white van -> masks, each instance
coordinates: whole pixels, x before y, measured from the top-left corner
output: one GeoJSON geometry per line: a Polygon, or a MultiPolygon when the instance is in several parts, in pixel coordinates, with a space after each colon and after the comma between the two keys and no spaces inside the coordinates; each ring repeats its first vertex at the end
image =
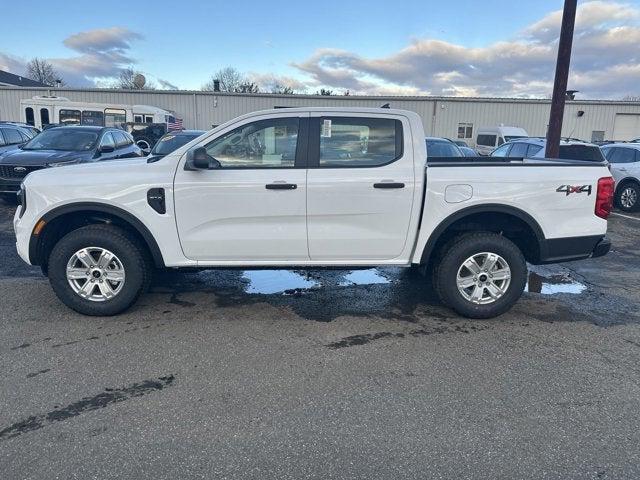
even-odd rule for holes
{"type": "Polygon", "coordinates": [[[497,147],[508,141],[518,138],[529,137],[528,133],[523,128],[508,126],[498,126],[494,127],[480,128],[477,133],[476,144],[476,152],[480,155],[487,156],[497,147]]]}

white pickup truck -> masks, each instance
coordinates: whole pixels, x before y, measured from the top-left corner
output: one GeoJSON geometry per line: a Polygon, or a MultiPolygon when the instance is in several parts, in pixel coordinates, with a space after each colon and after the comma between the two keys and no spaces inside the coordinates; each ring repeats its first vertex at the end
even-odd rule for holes
{"type": "Polygon", "coordinates": [[[27,176],[19,193],[20,204],[13,219],[19,255],[27,262],[41,267],[59,298],[72,309],[88,315],[114,315],[131,306],[148,285],[155,268],[292,267],[329,267],[412,266],[427,265],[433,273],[434,285],[443,303],[466,317],[489,318],[507,311],[519,298],[527,280],[527,265],[582,259],[606,255],[611,245],[605,235],[613,196],[613,181],[605,164],[593,162],[507,159],[439,159],[428,163],[423,125],[418,114],[402,110],[351,108],[298,108],[257,112],[239,117],[208,132],[165,157],[93,163],[36,171],[27,176]]]}

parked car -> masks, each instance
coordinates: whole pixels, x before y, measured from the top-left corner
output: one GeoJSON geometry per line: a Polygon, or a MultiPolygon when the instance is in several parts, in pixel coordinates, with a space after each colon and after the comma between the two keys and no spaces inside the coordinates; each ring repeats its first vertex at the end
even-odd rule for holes
{"type": "Polygon", "coordinates": [[[1,156],[13,150],[17,150],[19,147],[28,141],[33,137],[30,132],[12,124],[6,123],[0,123],[0,156],[1,156]]]}
{"type": "Polygon", "coordinates": [[[601,147],[602,152],[610,165],[610,169],[616,182],[615,199],[617,207],[624,211],[630,212],[640,210],[640,143],[619,143],[617,144],[612,144],[601,147]]]}
{"type": "Polygon", "coordinates": [[[149,154],[149,160],[156,161],[169,154],[191,141],[206,133],[206,131],[200,130],[183,130],[166,133],[159,139],[149,154]]]}
{"type": "Polygon", "coordinates": [[[279,267],[297,268],[326,266],[350,268],[426,265],[433,266],[435,288],[444,304],[466,317],[487,318],[505,313],[519,299],[527,280],[527,261],[535,265],[602,256],[611,248],[605,234],[613,197],[614,181],[606,165],[593,162],[520,160],[507,163],[493,158],[482,162],[429,162],[420,115],[404,110],[324,107],[276,109],[248,114],[226,123],[154,163],[142,159],[86,164],[40,170],[27,175],[19,194],[20,206],[14,218],[17,251],[24,261],[41,267],[58,297],[69,307],[86,315],[114,315],[130,307],[150,283],[154,268],[279,267]]]}
{"type": "Polygon", "coordinates": [[[479,129],[477,133],[476,142],[476,150],[478,154],[483,156],[490,155],[493,150],[506,142],[516,139],[528,137],[528,133],[522,128],[509,126],[498,126],[494,127],[488,127],[479,129]]]}
{"type": "MultiPolygon", "coordinates": [[[[491,153],[491,157],[532,158],[544,158],[546,149],[546,139],[538,138],[522,138],[505,143],[491,153]]],[[[578,160],[598,162],[606,162],[600,149],[597,145],[574,140],[568,141],[563,139],[560,143],[559,158],[567,160],[578,160]]]]}
{"type": "Polygon", "coordinates": [[[140,148],[135,145],[132,136],[121,130],[114,128],[83,126],[74,126],[64,127],[60,126],[46,130],[36,136],[18,149],[4,154],[0,159],[0,194],[6,199],[13,199],[26,175],[34,171],[49,167],[56,167],[74,164],[138,156],[142,155],[140,148]]]}
{"type": "Polygon", "coordinates": [[[19,122],[0,121],[0,126],[6,125],[18,127],[30,137],[28,138],[32,138],[40,132],[38,129],[28,124],[19,122]]]}
{"type": "Polygon", "coordinates": [[[434,158],[464,157],[465,156],[458,145],[453,142],[453,141],[446,138],[436,137],[426,137],[426,143],[427,153],[429,157],[434,158]]]}

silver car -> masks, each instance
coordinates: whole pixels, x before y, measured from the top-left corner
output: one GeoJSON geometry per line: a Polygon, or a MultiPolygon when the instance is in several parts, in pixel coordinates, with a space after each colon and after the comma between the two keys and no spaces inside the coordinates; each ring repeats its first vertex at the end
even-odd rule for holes
{"type": "Polygon", "coordinates": [[[602,152],[610,164],[610,170],[616,182],[616,190],[615,199],[617,207],[626,212],[637,211],[640,207],[640,143],[616,143],[606,145],[601,147],[602,152]]]}

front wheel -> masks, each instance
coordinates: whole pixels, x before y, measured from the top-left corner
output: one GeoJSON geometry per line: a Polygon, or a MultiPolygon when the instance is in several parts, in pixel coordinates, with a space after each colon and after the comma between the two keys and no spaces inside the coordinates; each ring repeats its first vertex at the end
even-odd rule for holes
{"type": "Polygon", "coordinates": [[[52,288],[62,302],[77,312],[87,315],[109,316],[120,313],[132,305],[148,286],[150,282],[151,268],[144,249],[128,232],[112,225],[89,225],[73,231],[64,236],[54,247],[49,258],[48,267],[48,274],[52,288]]]}
{"type": "Polygon", "coordinates": [[[491,318],[502,314],[509,310],[520,297],[526,284],[527,272],[526,262],[519,248],[507,238],[493,233],[467,234],[457,238],[442,251],[442,258],[434,271],[434,284],[441,301],[461,315],[470,318],[491,318]]]}

